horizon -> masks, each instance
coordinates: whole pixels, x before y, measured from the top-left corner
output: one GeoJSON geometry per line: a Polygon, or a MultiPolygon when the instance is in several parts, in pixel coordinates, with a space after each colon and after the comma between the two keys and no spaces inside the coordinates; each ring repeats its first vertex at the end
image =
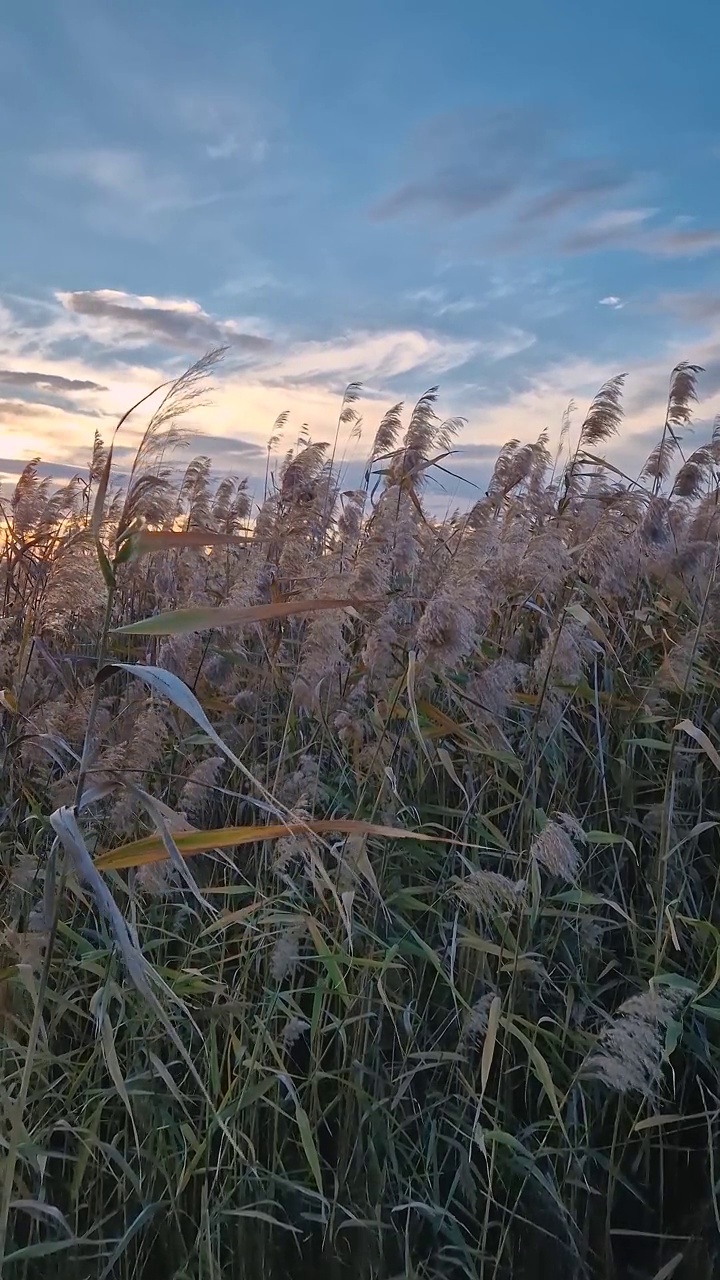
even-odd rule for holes
{"type": "MultiPolygon", "coordinates": [[[[497,451],[510,436],[529,441],[546,427],[556,439],[569,399],[582,410],[606,379],[627,370],[625,429],[611,456],[634,475],[660,435],[670,370],[682,359],[701,364],[696,441],[720,406],[720,106],[713,94],[713,39],[699,41],[690,22],[679,28],[669,5],[636,4],[629,14],[614,0],[597,13],[582,13],[563,0],[541,14],[526,0],[488,12],[456,2],[440,16],[429,4],[384,6],[373,0],[358,15],[317,0],[303,13],[279,0],[256,13],[241,13],[223,0],[207,15],[164,0],[149,13],[133,0],[119,14],[79,0],[29,8],[11,0],[5,10],[2,80],[6,192],[0,217],[5,256],[0,284],[0,479],[13,477],[35,455],[59,476],[82,466],[96,428],[107,437],[120,413],[152,387],[220,344],[229,348],[193,446],[221,468],[256,479],[264,473],[267,441],[278,414],[290,412],[282,453],[306,425],[315,441],[333,432],[344,385],[362,382],[360,459],[384,409],[400,399],[409,407],[431,385],[439,384],[441,415],[466,417],[457,462],[465,481],[482,486],[497,451]]],[[[473,488],[459,481],[447,502],[470,499],[473,488]]],[[[702,7],[711,29],[720,30],[720,14],[702,7]]]]}

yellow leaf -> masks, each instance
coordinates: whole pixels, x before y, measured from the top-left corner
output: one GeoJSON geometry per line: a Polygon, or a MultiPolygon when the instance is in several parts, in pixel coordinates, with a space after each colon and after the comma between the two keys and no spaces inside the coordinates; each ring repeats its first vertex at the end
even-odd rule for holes
{"type": "MultiPolygon", "coordinates": [[[[426,835],[422,833],[353,819],[329,819],[220,828],[208,831],[193,831],[176,835],[173,840],[182,856],[187,857],[217,849],[228,848],[310,832],[319,835],[351,835],[355,834],[393,839],[413,839],[423,842],[439,842],[451,840],[451,836],[426,835]]],[[[167,856],[162,840],[155,834],[102,853],[93,860],[97,870],[119,870],[164,860],[167,856]]]]}

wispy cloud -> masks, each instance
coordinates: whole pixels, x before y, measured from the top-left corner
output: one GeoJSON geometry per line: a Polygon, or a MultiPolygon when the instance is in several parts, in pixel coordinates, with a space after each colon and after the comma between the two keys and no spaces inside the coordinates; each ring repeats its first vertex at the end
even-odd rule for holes
{"type": "Polygon", "coordinates": [[[536,336],[519,327],[511,326],[502,326],[495,337],[484,340],[479,340],[477,344],[478,354],[486,357],[493,362],[505,360],[526,350],[535,345],[537,341],[536,336]]]}
{"type": "Polygon", "coordinates": [[[247,165],[258,166],[267,158],[270,146],[270,137],[277,125],[277,107],[269,103],[263,98],[238,91],[224,92],[197,85],[193,87],[185,86],[171,94],[166,104],[183,130],[201,140],[206,154],[211,160],[240,162],[247,165]]]}
{"type": "MultiPolygon", "coordinates": [[[[74,466],[70,464],[58,462],[41,462],[37,466],[38,474],[42,477],[59,480],[71,479],[81,471],[81,464],[74,466]]],[[[0,477],[12,481],[17,478],[30,458],[25,459],[15,458],[0,458],[0,477]]]]}
{"type": "Polygon", "coordinates": [[[610,210],[599,215],[565,238],[562,247],[568,252],[586,252],[608,247],[626,247],[642,239],[642,234],[648,221],[658,211],[647,208],[626,208],[610,210]]]}
{"type": "Polygon", "coordinates": [[[214,460],[219,460],[227,467],[232,468],[242,464],[247,466],[248,460],[266,456],[266,448],[257,441],[249,440],[239,436],[218,434],[211,432],[205,431],[194,440],[196,447],[214,460]]]}
{"type": "Polygon", "coordinates": [[[587,203],[617,192],[628,185],[628,177],[602,168],[594,168],[581,163],[570,167],[566,178],[549,190],[529,202],[526,208],[520,210],[517,216],[519,225],[555,219],[587,203]]]}
{"type": "Polygon", "coordinates": [[[691,323],[700,323],[720,319],[720,292],[692,291],[690,292],[664,293],[658,297],[653,305],[668,313],[691,323]]]}
{"type": "Polygon", "coordinates": [[[373,205],[370,217],[381,222],[421,215],[439,221],[456,221],[484,215],[489,241],[497,251],[513,252],[537,244],[554,244],[567,254],[585,254],[603,250],[627,250],[659,257],[695,257],[720,249],[720,228],[696,226],[687,218],[662,223],[658,208],[607,207],[609,201],[639,193],[644,181],[617,159],[574,155],[571,135],[551,126],[539,110],[507,108],[487,111],[460,111],[428,121],[411,149],[411,175],[373,205]]]}
{"type": "Polygon", "coordinates": [[[720,229],[706,228],[670,228],[658,230],[649,245],[650,251],[672,257],[688,257],[699,256],[705,253],[720,249],[720,229]]]}
{"type": "Polygon", "coordinates": [[[511,107],[487,111],[475,110],[458,111],[429,121],[419,133],[412,155],[415,174],[378,201],[370,213],[375,220],[383,221],[420,213],[451,221],[510,207],[516,225],[504,229],[504,240],[508,245],[531,230],[562,219],[585,204],[596,203],[628,186],[630,178],[617,163],[597,158],[580,158],[566,153],[567,139],[545,119],[541,111],[511,107]]]}
{"type": "Polygon", "coordinates": [[[36,172],[61,181],[84,186],[99,195],[118,201],[124,206],[136,206],[151,214],[186,207],[194,202],[186,180],[179,174],[169,171],[135,150],[123,148],[71,148],[32,156],[31,163],[36,172]]]}
{"type": "Polygon", "coordinates": [[[0,369],[0,384],[31,393],[80,393],[88,391],[97,392],[107,391],[107,387],[90,380],[70,378],[54,373],[0,369]]]}
{"type": "Polygon", "coordinates": [[[493,208],[517,191],[522,181],[519,175],[530,165],[536,170],[538,153],[545,152],[547,132],[534,113],[512,109],[489,111],[461,111],[432,119],[421,130],[414,149],[414,161],[420,175],[407,180],[379,201],[372,211],[372,217],[380,221],[420,212],[452,219],[465,217],[493,208]]]}
{"type": "MultiPolygon", "coordinates": [[[[27,160],[36,187],[45,184],[44,198],[72,211],[78,225],[104,237],[134,241],[156,241],[167,232],[168,226],[192,217],[215,206],[222,206],[239,195],[236,188],[209,178],[206,158],[205,167],[197,161],[173,165],[157,144],[146,151],[139,148],[111,147],[76,147],[36,153],[27,160]]],[[[168,149],[171,154],[178,152],[176,147],[168,149]]]]}
{"type": "Polygon", "coordinates": [[[426,288],[413,291],[407,294],[407,301],[425,308],[435,317],[439,319],[448,316],[467,314],[481,309],[485,304],[477,299],[469,296],[453,297],[448,294],[446,290],[436,286],[426,288]]]}
{"type": "Polygon", "coordinates": [[[679,220],[668,225],[653,225],[652,220],[657,213],[656,209],[628,208],[609,211],[593,219],[564,239],[562,247],[567,253],[584,253],[610,249],[628,250],[660,257],[696,257],[720,249],[720,229],[698,228],[681,224],[679,220]]]}
{"type": "Polygon", "coordinates": [[[497,457],[498,451],[498,443],[465,443],[461,436],[457,448],[457,455],[463,460],[470,460],[484,462],[494,462],[497,457]]]}
{"type": "Polygon", "coordinates": [[[150,342],[200,353],[209,347],[229,346],[236,352],[249,354],[267,351],[272,345],[271,339],[260,335],[243,331],[232,321],[223,321],[212,318],[194,301],[140,296],[112,290],[57,293],[58,299],[68,311],[96,322],[103,322],[112,335],[131,346],[150,342]]]}
{"type": "Polygon", "coordinates": [[[598,305],[606,307],[615,310],[623,309],[625,305],[623,299],[615,295],[608,295],[608,296],[601,298],[598,305]]]}
{"type": "Polygon", "coordinates": [[[0,425],[25,420],[34,420],[39,417],[52,417],[53,413],[50,407],[21,400],[0,399],[0,425]]]}
{"type": "Polygon", "coordinates": [[[478,352],[478,342],[456,340],[412,330],[365,332],[348,334],[339,340],[300,343],[292,347],[262,373],[263,381],[282,386],[322,383],[338,388],[353,379],[376,385],[419,370],[434,375],[460,367],[478,352]]]}

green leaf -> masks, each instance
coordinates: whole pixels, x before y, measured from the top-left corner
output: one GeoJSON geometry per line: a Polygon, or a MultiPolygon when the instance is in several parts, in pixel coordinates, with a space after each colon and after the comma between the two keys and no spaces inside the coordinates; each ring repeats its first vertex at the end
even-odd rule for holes
{"type": "Polygon", "coordinates": [[[554,1114],[563,1132],[565,1131],[557,1093],[548,1063],[536,1046],[515,1024],[512,1018],[501,1018],[501,1025],[514,1036],[523,1046],[527,1053],[535,1074],[545,1092],[554,1114]]]}
{"type": "Polygon", "coordinates": [[[138,1213],[117,1244],[97,1280],[108,1280],[118,1261],[123,1255],[134,1238],[156,1215],[162,1209],[166,1207],[165,1202],[159,1201],[147,1205],[138,1213]]]}
{"type": "Polygon", "coordinates": [[[219,607],[201,606],[176,610],[164,613],[114,629],[114,634],[141,635],[177,635],[282,619],[292,616],[331,610],[351,610],[356,604],[371,603],[366,601],[354,601],[346,599],[295,599],[295,600],[245,607],[224,606],[219,607]]]}
{"type": "Polygon", "coordinates": [[[102,574],[107,587],[113,590],[116,584],[115,576],[112,565],[110,563],[99,538],[96,541],[96,551],[102,574]]]}
{"type": "Polygon", "coordinates": [[[702,1016],[711,1020],[720,1021],[720,1006],[715,1006],[695,1004],[692,1007],[695,1012],[702,1016]]]}
{"type": "Polygon", "coordinates": [[[316,1184],[319,1194],[324,1197],[324,1193],[319,1158],[307,1112],[296,1098],[295,1106],[297,1123],[303,1148],[316,1184]]]}
{"type": "Polygon", "coordinates": [[[502,1005],[501,996],[495,995],[492,1000],[488,1014],[487,1028],[483,1045],[481,1063],[481,1096],[484,1096],[491,1070],[497,1038],[497,1033],[500,1022],[500,1013],[502,1005]]]}

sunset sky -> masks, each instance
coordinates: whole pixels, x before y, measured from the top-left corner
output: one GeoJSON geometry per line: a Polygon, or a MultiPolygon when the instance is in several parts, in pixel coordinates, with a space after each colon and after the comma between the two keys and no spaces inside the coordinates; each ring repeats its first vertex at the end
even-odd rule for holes
{"type": "Polygon", "coordinates": [[[96,427],[108,436],[115,416],[157,382],[221,343],[230,348],[208,409],[196,421],[206,438],[197,444],[226,470],[258,476],[274,418],[289,408],[288,446],[305,422],[316,440],[329,437],[344,384],[362,381],[365,438],[370,436],[384,407],[440,383],[442,412],[467,417],[456,470],[478,483],[502,441],[557,429],[570,396],[582,406],[606,377],[628,370],[628,422],[618,455],[628,468],[637,468],[658,436],[669,370],[682,357],[705,365],[696,433],[720,408],[720,96],[716,90],[720,8],[709,0],[678,8],[660,0],[547,1],[363,0],[362,4],[163,0],[4,0],[0,22],[0,127],[4,162],[0,225],[0,473],[9,477],[37,453],[62,477],[85,460],[96,427]]]}

